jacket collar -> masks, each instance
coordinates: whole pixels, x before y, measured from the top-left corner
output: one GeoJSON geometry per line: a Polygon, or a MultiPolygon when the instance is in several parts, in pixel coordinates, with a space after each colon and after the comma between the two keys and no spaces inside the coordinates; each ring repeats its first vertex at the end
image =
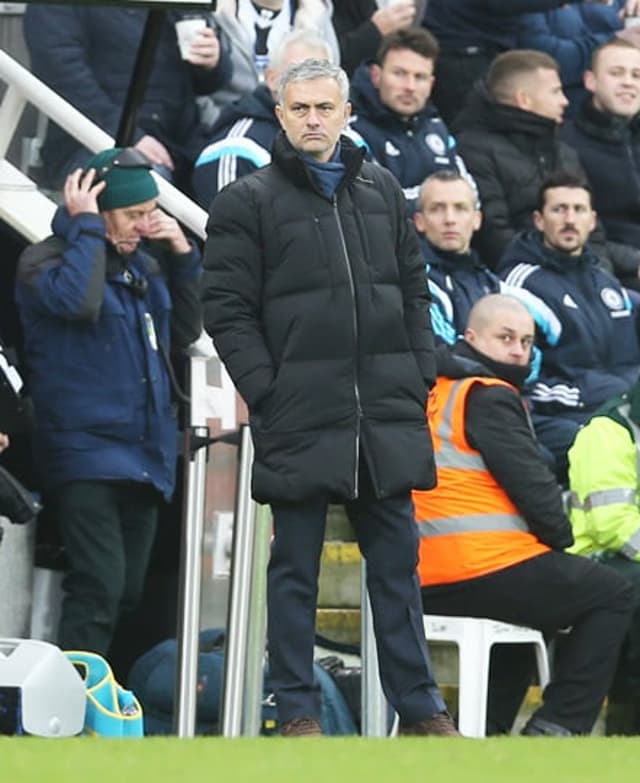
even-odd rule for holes
{"type": "MultiPolygon", "coordinates": [[[[295,184],[299,186],[309,188],[322,195],[299,153],[291,144],[284,132],[280,131],[275,139],[272,150],[272,162],[278,168],[295,184]]],[[[345,189],[355,178],[360,170],[365,154],[365,150],[354,144],[348,137],[340,136],[341,150],[341,159],[346,169],[344,177],[338,189],[338,193],[345,189]]]]}
{"type": "Polygon", "coordinates": [[[575,125],[590,135],[606,140],[619,142],[625,140],[630,134],[635,135],[640,132],[640,112],[629,120],[611,113],[598,110],[593,104],[592,96],[588,95],[582,103],[574,121],[575,125]]]}

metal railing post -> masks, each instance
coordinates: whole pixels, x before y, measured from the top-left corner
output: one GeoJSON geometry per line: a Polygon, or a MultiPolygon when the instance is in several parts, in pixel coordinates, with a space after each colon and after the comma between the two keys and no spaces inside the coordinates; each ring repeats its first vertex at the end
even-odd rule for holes
{"type": "Polygon", "coordinates": [[[207,448],[192,448],[192,439],[208,436],[208,428],[201,426],[188,429],[185,434],[185,493],[180,573],[180,587],[178,621],[178,654],[177,658],[174,721],[174,732],[180,737],[193,737],[195,732],[196,712],[196,699],[200,613],[200,592],[202,568],[202,555],[201,551],[204,522],[205,480],[207,448]]]}
{"type": "Polygon", "coordinates": [[[366,562],[363,558],[361,568],[361,659],[362,667],[361,690],[361,735],[369,737],[387,737],[387,704],[379,678],[378,661],[370,601],[366,581],[366,562]]]}
{"type": "Polygon", "coordinates": [[[249,427],[244,425],[241,432],[236,510],[233,534],[228,616],[226,641],[221,723],[223,737],[237,737],[241,736],[244,699],[245,670],[247,659],[248,627],[255,525],[256,504],[252,501],[250,488],[253,447],[249,427]]]}
{"type": "Polygon", "coordinates": [[[251,588],[249,607],[244,709],[242,725],[243,736],[259,736],[261,726],[261,710],[263,698],[263,679],[266,639],[267,601],[267,580],[266,576],[271,536],[271,514],[269,506],[261,505],[257,507],[253,553],[251,588]]]}

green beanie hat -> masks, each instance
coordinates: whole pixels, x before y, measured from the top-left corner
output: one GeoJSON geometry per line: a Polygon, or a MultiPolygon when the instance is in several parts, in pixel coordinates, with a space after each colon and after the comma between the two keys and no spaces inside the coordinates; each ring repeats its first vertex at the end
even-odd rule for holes
{"type": "Polygon", "coordinates": [[[96,169],[96,181],[104,181],[107,185],[97,198],[99,209],[103,211],[131,206],[151,200],[157,197],[159,193],[157,185],[150,172],[151,164],[142,153],[134,148],[119,148],[115,147],[96,154],[84,166],[85,171],[91,168],[96,169]]]}

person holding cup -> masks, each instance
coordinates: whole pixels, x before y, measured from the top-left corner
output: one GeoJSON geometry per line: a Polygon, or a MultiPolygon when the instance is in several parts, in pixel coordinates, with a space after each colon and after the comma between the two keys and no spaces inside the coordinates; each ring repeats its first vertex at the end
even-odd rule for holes
{"type": "MultiPolygon", "coordinates": [[[[147,13],[144,9],[104,6],[30,4],[24,16],[24,31],[34,74],[109,134],[116,134],[144,27],[147,13]]],[[[184,59],[179,51],[176,25],[186,14],[167,10],[157,45],[143,100],[139,108],[133,143],[151,162],[157,171],[187,192],[193,163],[204,142],[197,96],[217,91],[229,80],[231,73],[230,57],[221,49],[215,30],[205,25],[200,29],[184,59]]],[[[86,162],[92,154],[57,125],[50,122],[42,150],[44,168],[41,185],[59,190],[69,173],[86,162]]]]}

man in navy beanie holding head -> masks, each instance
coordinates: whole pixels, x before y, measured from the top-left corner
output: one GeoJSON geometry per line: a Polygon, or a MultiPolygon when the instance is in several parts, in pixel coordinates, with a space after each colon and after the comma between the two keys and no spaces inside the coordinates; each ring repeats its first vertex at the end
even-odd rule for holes
{"type": "Polygon", "coordinates": [[[53,235],[25,250],[18,264],[16,298],[24,330],[26,362],[36,417],[35,454],[48,504],[55,509],[69,567],[63,585],[65,594],[57,641],[62,648],[108,653],[118,619],[135,608],[140,599],[155,532],[159,503],[173,494],[175,472],[177,429],[168,366],[170,349],[184,349],[199,336],[202,327],[197,287],[201,268],[199,252],[185,236],[177,221],[157,208],[158,189],[147,159],[135,148],[115,148],[99,153],[65,179],[63,202],[52,219],[53,235]]]}

